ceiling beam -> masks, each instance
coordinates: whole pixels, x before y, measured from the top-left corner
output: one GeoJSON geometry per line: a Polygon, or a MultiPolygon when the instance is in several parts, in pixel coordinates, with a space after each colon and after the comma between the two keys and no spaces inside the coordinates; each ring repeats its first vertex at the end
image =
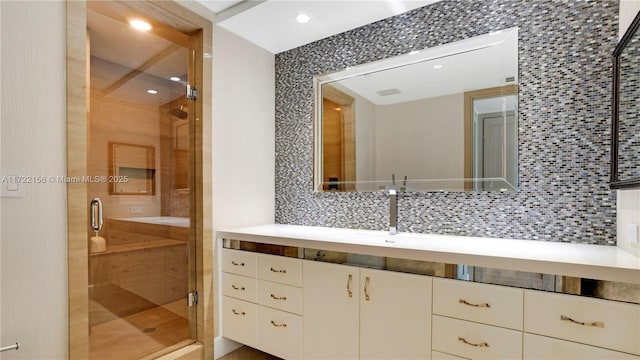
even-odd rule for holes
{"type": "Polygon", "coordinates": [[[103,95],[108,95],[136,77],[174,52],[180,49],[181,46],[176,44],[171,44],[166,48],[162,50],[152,57],[146,61],[136,69],[131,70],[131,71],[119,79],[111,85],[102,90],[103,95]]]}
{"type": "Polygon", "coordinates": [[[235,16],[256,6],[262,3],[266,2],[266,0],[250,0],[252,1],[245,0],[231,7],[220,12],[216,16],[216,22],[221,22],[235,16]]]}

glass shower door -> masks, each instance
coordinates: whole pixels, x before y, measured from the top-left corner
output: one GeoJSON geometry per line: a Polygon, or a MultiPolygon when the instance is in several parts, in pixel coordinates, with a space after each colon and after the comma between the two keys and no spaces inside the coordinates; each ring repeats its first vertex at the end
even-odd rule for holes
{"type": "Polygon", "coordinates": [[[193,105],[185,96],[185,88],[188,82],[190,50],[188,36],[161,24],[135,23],[116,10],[127,8],[121,2],[90,2],[87,11],[88,62],[90,66],[90,100],[88,116],[88,178],[87,205],[94,198],[101,198],[103,226],[88,228],[89,248],[89,350],[91,359],[137,359],[161,354],[195,341],[195,307],[189,307],[187,299],[195,277],[194,256],[189,251],[194,248],[192,227],[193,209],[190,188],[193,168],[190,153],[193,132],[189,108],[193,105]]]}

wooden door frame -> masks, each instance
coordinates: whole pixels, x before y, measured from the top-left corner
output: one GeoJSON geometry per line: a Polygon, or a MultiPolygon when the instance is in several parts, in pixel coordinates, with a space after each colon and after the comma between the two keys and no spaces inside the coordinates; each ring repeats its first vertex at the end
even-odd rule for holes
{"type": "Polygon", "coordinates": [[[499,96],[516,95],[518,94],[518,86],[514,84],[515,85],[509,85],[464,92],[464,178],[464,191],[473,191],[474,187],[473,170],[473,101],[479,99],[490,98],[499,96]]]}
{"type": "MultiPolygon", "coordinates": [[[[143,14],[150,20],[168,25],[190,35],[188,40],[198,55],[194,65],[201,76],[196,77],[195,85],[202,100],[193,109],[194,122],[193,161],[194,170],[192,179],[191,204],[198,209],[190,235],[195,237],[195,247],[193,251],[197,276],[195,284],[191,283],[189,287],[197,289],[200,296],[197,306],[196,340],[203,345],[200,358],[213,358],[214,328],[213,323],[213,250],[212,197],[212,157],[211,153],[212,123],[212,22],[172,1],[137,1],[125,3],[133,11],[143,14]]],[[[89,358],[88,230],[87,184],[70,182],[67,187],[68,277],[68,355],[71,360],[89,358]]],[[[87,176],[87,151],[88,71],[87,62],[89,58],[88,52],[86,26],[87,1],[83,0],[67,0],[67,63],[66,67],[67,91],[67,177],[87,176]]]]}
{"type": "MultiPolygon", "coordinates": [[[[322,98],[338,104],[342,107],[343,124],[342,139],[341,141],[343,145],[341,152],[342,174],[339,187],[339,191],[351,191],[355,190],[356,172],[356,137],[355,98],[331,85],[326,84],[322,86],[322,98]]],[[[323,183],[324,181],[324,173],[323,175],[323,183]]]]}

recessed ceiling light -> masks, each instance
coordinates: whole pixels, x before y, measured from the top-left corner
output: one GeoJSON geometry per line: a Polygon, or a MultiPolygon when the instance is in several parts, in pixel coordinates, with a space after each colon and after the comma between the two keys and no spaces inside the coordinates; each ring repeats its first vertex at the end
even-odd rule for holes
{"type": "Polygon", "coordinates": [[[148,88],[147,93],[152,94],[158,94],[158,91],[153,89],[149,89],[148,88]]]}
{"type": "Polygon", "coordinates": [[[304,24],[309,22],[310,20],[310,16],[306,14],[302,13],[301,13],[296,16],[296,21],[299,23],[304,24]]]}
{"type": "Polygon", "coordinates": [[[148,31],[152,28],[150,24],[144,21],[136,19],[130,21],[130,25],[137,30],[144,31],[148,31]]]}
{"type": "Polygon", "coordinates": [[[415,50],[410,52],[409,51],[409,55],[414,55],[420,53],[420,52],[419,50],[415,50]]]}
{"type": "Polygon", "coordinates": [[[499,31],[493,31],[488,34],[491,36],[498,35],[502,33],[502,30],[497,30],[499,31]]]}
{"type": "Polygon", "coordinates": [[[339,111],[343,110],[340,108],[342,107],[335,107],[334,110],[339,111]]]}
{"type": "Polygon", "coordinates": [[[169,78],[172,82],[173,81],[177,82],[181,80],[180,77],[174,76],[173,76],[169,78]]]}
{"type": "Polygon", "coordinates": [[[443,65],[439,64],[437,64],[433,66],[434,67],[432,68],[437,70],[443,68],[443,65]]]}

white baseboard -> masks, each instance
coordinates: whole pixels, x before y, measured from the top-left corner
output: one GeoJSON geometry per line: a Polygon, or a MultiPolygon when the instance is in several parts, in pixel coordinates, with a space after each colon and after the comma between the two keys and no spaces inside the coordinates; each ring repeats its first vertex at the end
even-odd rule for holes
{"type": "Polygon", "coordinates": [[[230,353],[243,346],[244,345],[220,336],[219,336],[214,339],[214,359],[218,359],[230,353]]]}

